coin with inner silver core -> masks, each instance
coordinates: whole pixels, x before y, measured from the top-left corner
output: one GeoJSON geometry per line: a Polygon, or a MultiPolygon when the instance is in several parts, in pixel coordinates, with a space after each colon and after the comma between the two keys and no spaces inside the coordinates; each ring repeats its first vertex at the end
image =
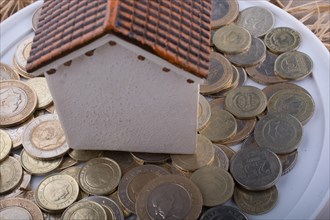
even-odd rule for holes
{"type": "Polygon", "coordinates": [[[236,19],[239,13],[239,8],[237,0],[212,0],[212,6],[211,25],[211,29],[217,29],[224,25],[231,23],[236,19]]]}
{"type": "Polygon", "coordinates": [[[200,220],[248,220],[247,216],[245,216],[245,214],[236,208],[229,206],[220,205],[207,210],[201,215],[200,220]]]}
{"type": "Polygon", "coordinates": [[[42,220],[43,216],[41,211],[37,205],[33,202],[27,199],[19,198],[11,198],[3,200],[0,203],[0,215],[1,219],[11,219],[16,220],[20,219],[31,220],[42,220]]]}
{"type": "Polygon", "coordinates": [[[263,91],[269,101],[270,97],[280,90],[289,89],[299,89],[305,93],[311,96],[309,92],[305,89],[301,87],[298,85],[291,83],[286,82],[284,83],[278,83],[266,86],[262,91],[263,91]]]}
{"type": "Polygon", "coordinates": [[[214,145],[215,151],[215,157],[213,162],[208,166],[212,166],[219,167],[227,171],[228,171],[229,167],[229,159],[226,154],[221,148],[216,145],[214,145]]]}
{"type": "Polygon", "coordinates": [[[15,52],[15,54],[13,60],[14,65],[18,71],[18,72],[22,77],[27,78],[32,78],[35,76],[31,74],[27,72],[26,73],[25,65],[26,67],[28,57],[29,57],[33,41],[33,36],[32,36],[23,40],[18,46],[15,52]]]}
{"type": "Polygon", "coordinates": [[[105,220],[107,219],[107,215],[105,209],[99,204],[93,201],[85,200],[81,201],[80,201],[73,204],[64,211],[62,215],[61,219],[70,220],[86,219],[105,220]]]}
{"type": "Polygon", "coordinates": [[[122,211],[117,203],[111,199],[107,197],[101,196],[89,196],[82,201],[84,201],[86,200],[95,202],[99,204],[105,208],[105,210],[107,213],[107,219],[122,220],[124,220],[124,216],[122,211]],[[109,212],[107,212],[107,209],[109,209],[109,212]]]}
{"type": "Polygon", "coordinates": [[[18,73],[16,73],[16,72],[13,68],[6,64],[2,63],[0,63],[0,81],[9,80],[20,80],[20,77],[18,73]]]}
{"type": "Polygon", "coordinates": [[[231,161],[230,167],[230,171],[232,175],[236,182],[246,189],[254,191],[258,191],[268,189],[276,184],[280,177],[282,172],[282,168],[280,160],[276,154],[265,148],[255,148],[251,149],[246,149],[238,151],[234,156],[231,161]]]}
{"type": "Polygon", "coordinates": [[[301,41],[300,33],[296,31],[291,28],[287,27],[278,27],[271,30],[265,35],[264,40],[265,43],[268,49],[272,52],[278,54],[297,49],[300,45],[301,41]]]}

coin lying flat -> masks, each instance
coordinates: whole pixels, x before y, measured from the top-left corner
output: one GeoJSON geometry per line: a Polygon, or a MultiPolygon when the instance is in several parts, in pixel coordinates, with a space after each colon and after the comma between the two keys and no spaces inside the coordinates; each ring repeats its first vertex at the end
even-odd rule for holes
{"type": "Polygon", "coordinates": [[[291,171],[296,164],[297,163],[298,155],[298,151],[296,150],[292,152],[287,154],[282,154],[278,155],[281,161],[282,165],[282,175],[284,175],[291,171]]]}
{"type": "Polygon", "coordinates": [[[278,83],[266,86],[263,90],[262,90],[267,97],[268,101],[270,99],[272,95],[273,95],[280,90],[289,89],[298,89],[311,96],[307,90],[303,88],[298,85],[291,83],[286,82],[284,83],[278,83]]]}
{"type": "Polygon", "coordinates": [[[19,184],[22,178],[23,174],[23,170],[19,162],[14,158],[10,156],[1,162],[0,169],[0,194],[2,194],[10,191],[16,188],[19,184]]]}
{"type": "Polygon", "coordinates": [[[247,149],[238,151],[232,159],[230,166],[230,171],[233,177],[240,185],[246,189],[254,191],[258,191],[268,189],[274,185],[279,179],[281,175],[282,169],[280,160],[276,154],[265,148],[255,148],[253,149],[247,149]]]}
{"type": "Polygon", "coordinates": [[[150,181],[155,178],[160,176],[170,174],[166,170],[161,167],[154,165],[145,165],[143,166],[139,166],[132,169],[125,174],[119,183],[118,190],[120,200],[128,211],[132,213],[136,213],[135,207],[136,201],[138,194],[145,185],[150,181]]]}
{"type": "Polygon", "coordinates": [[[248,119],[253,118],[258,115],[262,113],[265,109],[267,105],[267,99],[264,93],[259,89],[255,87],[251,86],[243,86],[232,90],[229,92],[225,99],[225,108],[231,113],[238,118],[243,119],[248,119]]]}
{"type": "Polygon", "coordinates": [[[276,75],[282,78],[292,80],[299,80],[303,79],[309,75],[311,74],[313,67],[313,62],[311,58],[306,54],[302,52],[296,51],[292,51],[281,54],[277,59],[276,58],[274,69],[276,75]]]}
{"type": "Polygon", "coordinates": [[[12,81],[8,80],[9,81],[0,81],[0,97],[1,101],[0,108],[0,127],[8,127],[17,125],[25,121],[32,115],[35,110],[37,103],[37,98],[35,92],[28,86],[24,83],[16,80],[12,81]]]}
{"type": "Polygon", "coordinates": [[[6,64],[2,63],[0,63],[0,81],[3,80],[3,81],[6,80],[20,80],[19,74],[17,73],[16,72],[13,68],[6,64]]]}
{"type": "Polygon", "coordinates": [[[222,26],[233,22],[237,17],[239,13],[239,8],[237,0],[213,0],[212,3],[211,27],[211,29],[216,29],[221,27],[222,26]]]}
{"type": "Polygon", "coordinates": [[[57,115],[53,114],[46,114],[38,117],[32,120],[27,126],[24,132],[23,137],[23,146],[29,155],[36,158],[43,159],[58,158],[65,154],[69,149],[64,132],[62,128],[57,115]]]}
{"type": "Polygon", "coordinates": [[[241,53],[235,54],[225,54],[225,56],[229,61],[238,66],[243,67],[247,67],[255,65],[261,62],[265,59],[266,53],[266,47],[262,40],[258,39],[260,38],[253,37],[252,36],[252,40],[250,48],[246,51],[241,53]]]}
{"type": "Polygon", "coordinates": [[[32,36],[25,39],[20,43],[19,44],[15,52],[14,59],[13,61],[14,65],[18,71],[18,73],[23,77],[28,78],[32,78],[35,76],[26,72],[25,67],[26,66],[28,57],[29,57],[33,41],[33,36],[32,36]]]}
{"type": "Polygon", "coordinates": [[[12,141],[9,135],[6,131],[0,129],[0,162],[4,160],[9,154],[12,148],[12,141]]]}
{"type": "Polygon", "coordinates": [[[19,198],[11,198],[3,200],[0,203],[0,213],[1,219],[15,219],[38,220],[43,219],[43,216],[41,211],[37,205],[33,202],[27,199],[19,198]]]}
{"type": "Polygon", "coordinates": [[[263,214],[268,212],[274,208],[276,204],[278,197],[278,192],[276,186],[274,186],[266,190],[260,191],[250,191],[245,189],[241,187],[235,186],[234,194],[234,198],[235,202],[240,209],[244,212],[248,214],[257,215],[263,214]]]}
{"type": "Polygon", "coordinates": [[[210,122],[204,129],[200,131],[200,134],[204,135],[206,137],[214,143],[220,143],[225,141],[229,139],[234,135],[236,134],[237,129],[237,125],[236,120],[232,114],[225,110],[218,109],[216,108],[212,108],[211,111],[211,115],[210,122]]]}
{"type": "Polygon", "coordinates": [[[201,212],[203,201],[201,193],[196,185],[190,180],[184,177],[177,175],[164,175],[151,180],[148,184],[146,184],[138,195],[136,205],[137,217],[144,220],[159,219],[197,219],[201,212]]]}
{"type": "Polygon", "coordinates": [[[99,158],[95,158],[90,160],[84,164],[80,171],[79,176],[79,184],[82,190],[92,195],[105,195],[109,194],[115,190],[118,185],[121,178],[121,171],[119,166],[114,160],[104,157],[99,158]]]}
{"type": "Polygon", "coordinates": [[[300,34],[296,31],[291,28],[287,27],[278,27],[269,31],[265,36],[264,41],[268,49],[272,52],[277,54],[282,53],[289,51],[295,50],[296,49],[300,46],[301,40],[300,34]]]}
{"type": "Polygon", "coordinates": [[[198,130],[200,130],[204,128],[206,126],[210,119],[211,115],[211,110],[210,106],[208,102],[204,96],[200,95],[199,94],[199,99],[198,116],[198,130]]]}
{"type": "Polygon", "coordinates": [[[214,219],[225,220],[248,220],[248,218],[239,210],[238,209],[231,206],[226,206],[220,205],[222,206],[217,206],[207,210],[207,211],[204,212],[200,218],[200,220],[216,220],[214,219]]]}
{"type": "Polygon", "coordinates": [[[69,151],[68,154],[72,159],[79,161],[87,161],[94,158],[100,157],[102,155],[102,151],[98,150],[77,150],[73,149],[69,151]]]}
{"type": "Polygon", "coordinates": [[[169,154],[151,153],[146,153],[132,152],[131,154],[135,160],[140,162],[143,164],[147,163],[156,164],[160,164],[165,163],[169,158],[170,160],[170,156],[169,154]]]}
{"type": "Polygon", "coordinates": [[[216,31],[213,36],[213,42],[216,48],[221,52],[228,54],[234,54],[241,53],[248,50],[250,48],[252,39],[250,33],[245,29],[237,25],[232,24],[223,27],[216,31]]]}
{"type": "Polygon", "coordinates": [[[215,151],[215,156],[214,160],[210,166],[220,167],[221,168],[225,170],[228,170],[229,168],[229,160],[226,154],[221,148],[216,145],[214,145],[215,151]]]}
{"type": "Polygon", "coordinates": [[[74,179],[74,178],[68,175],[62,174],[55,174],[46,177],[40,182],[35,191],[35,197],[37,204],[42,208],[46,210],[53,211],[58,211],[63,210],[75,202],[78,197],[79,192],[79,188],[78,183],[74,179]]]}
{"type": "Polygon", "coordinates": [[[207,78],[200,86],[200,93],[203,94],[210,94],[218,92],[225,89],[229,87],[232,80],[233,75],[233,71],[231,63],[223,56],[221,54],[214,52],[211,53],[210,66],[210,70],[207,78]]]}
{"type": "Polygon", "coordinates": [[[202,135],[198,135],[197,138],[197,146],[195,154],[191,154],[187,155],[183,154],[172,154],[171,157],[172,161],[181,169],[185,171],[192,171],[196,170],[201,167],[205,166],[209,164],[213,161],[215,152],[215,150],[211,141],[204,136],[202,135]]]}
{"type": "Polygon", "coordinates": [[[32,157],[23,149],[21,152],[20,157],[20,162],[23,168],[29,173],[37,176],[46,174],[56,169],[61,163],[63,159],[64,158],[59,158],[48,160],[44,160],[36,159],[32,157]]]}
{"type": "Polygon", "coordinates": [[[234,190],[234,180],[228,172],[223,169],[219,167],[205,166],[195,171],[190,178],[198,187],[202,194],[203,200],[203,205],[208,207],[213,206],[219,205],[224,203],[232,197],[234,190]]]}
{"type": "Polygon", "coordinates": [[[87,200],[77,202],[73,204],[64,211],[62,215],[61,219],[71,220],[84,219],[106,220],[107,219],[107,215],[105,209],[99,204],[95,202],[87,200]]]}
{"type": "Polygon", "coordinates": [[[31,117],[21,124],[20,124],[16,126],[5,128],[4,129],[9,135],[13,143],[12,149],[14,150],[18,149],[22,147],[22,143],[23,135],[25,129],[28,123],[31,122],[34,117],[31,117]]]}
{"type": "Polygon", "coordinates": [[[297,149],[302,138],[303,131],[302,124],[293,116],[289,114],[285,113],[273,113],[267,115],[258,121],[255,128],[254,135],[255,139],[257,143],[260,147],[267,148],[276,153],[281,154],[289,153],[297,149]]]}
{"type": "Polygon", "coordinates": [[[272,12],[265,8],[256,6],[254,7],[250,7],[241,11],[239,15],[236,23],[241,26],[248,30],[251,34],[251,35],[256,37],[260,37],[264,35],[270,30],[273,28],[275,20],[273,15],[272,12]]]}
{"type": "Polygon", "coordinates": [[[33,88],[36,93],[38,101],[37,105],[37,109],[44,109],[51,104],[52,104],[53,100],[51,94],[49,90],[48,85],[45,78],[43,77],[36,77],[26,81],[26,84],[33,88]]]}
{"type": "Polygon", "coordinates": [[[107,219],[124,220],[124,216],[122,211],[117,203],[111,199],[103,196],[91,196],[86,198],[85,197],[84,201],[86,200],[95,202],[99,204],[104,208],[107,213],[107,219]],[[109,212],[106,211],[109,210],[109,212]]]}
{"type": "Polygon", "coordinates": [[[266,57],[264,61],[257,65],[245,68],[246,71],[250,78],[255,81],[262,84],[269,84],[278,83],[286,81],[286,80],[281,78],[277,76],[276,75],[274,71],[275,60],[277,59],[278,55],[275,54],[268,51],[266,53],[266,57]]]}
{"type": "Polygon", "coordinates": [[[277,92],[270,98],[268,102],[267,107],[268,112],[272,113],[277,112],[288,113],[297,118],[302,124],[306,124],[312,116],[315,110],[315,106],[313,98],[310,95],[299,89],[284,89],[277,92]]]}
{"type": "Polygon", "coordinates": [[[138,165],[129,152],[111,151],[104,151],[103,154],[104,157],[107,157],[116,161],[120,167],[123,175],[129,171],[130,170],[134,168],[138,165]]]}

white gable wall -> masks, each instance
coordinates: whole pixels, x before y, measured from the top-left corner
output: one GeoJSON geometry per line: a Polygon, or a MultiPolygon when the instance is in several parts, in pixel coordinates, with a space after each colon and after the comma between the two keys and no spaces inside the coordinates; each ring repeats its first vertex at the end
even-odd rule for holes
{"type": "Polygon", "coordinates": [[[76,149],[97,149],[154,152],[179,153],[193,153],[196,147],[197,115],[199,87],[197,82],[189,83],[184,76],[173,71],[166,72],[162,70],[164,66],[158,65],[147,57],[154,56],[142,50],[135,53],[130,50],[127,42],[123,47],[117,40],[117,45],[113,46],[106,44],[96,49],[93,56],[82,55],[73,60],[71,66],[58,66],[56,73],[46,76],[56,107],[70,147],[76,149]],[[138,59],[138,54],[147,58],[142,61],[138,59]]]}

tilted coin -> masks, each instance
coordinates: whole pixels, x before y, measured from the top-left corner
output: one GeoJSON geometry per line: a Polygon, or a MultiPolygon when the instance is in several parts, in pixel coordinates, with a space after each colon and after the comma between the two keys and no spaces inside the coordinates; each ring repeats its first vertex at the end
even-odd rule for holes
{"type": "Polygon", "coordinates": [[[41,159],[45,159],[56,158],[60,157],[66,153],[69,149],[64,132],[62,128],[57,115],[53,114],[46,114],[38,117],[32,120],[27,126],[24,132],[23,137],[23,146],[29,155],[41,159]]]}
{"type": "Polygon", "coordinates": [[[214,158],[215,150],[211,141],[204,136],[202,135],[198,135],[197,138],[197,145],[195,154],[172,154],[171,157],[172,160],[180,169],[188,171],[193,171],[199,168],[207,165],[211,163],[213,163],[212,162],[214,158]]]}
{"type": "Polygon", "coordinates": [[[123,175],[138,165],[129,152],[115,151],[104,151],[103,154],[104,157],[107,157],[116,161],[120,167],[123,175]]]}
{"type": "Polygon", "coordinates": [[[166,175],[155,178],[145,185],[138,195],[136,203],[136,209],[138,218],[143,220],[156,219],[197,219],[201,212],[203,201],[201,193],[196,185],[190,180],[184,177],[177,175],[166,175]]]}
{"type": "Polygon", "coordinates": [[[219,53],[213,52],[211,53],[210,66],[210,70],[207,78],[200,86],[200,93],[203,94],[210,94],[218,92],[229,87],[231,83],[233,75],[233,71],[231,63],[223,56],[219,53]]]}
{"type": "Polygon", "coordinates": [[[61,214],[51,213],[43,212],[43,219],[46,220],[61,220],[61,214]]]}
{"type": "Polygon", "coordinates": [[[10,191],[16,188],[19,184],[23,176],[23,170],[18,160],[10,156],[1,162],[0,167],[0,194],[2,194],[10,191]]]}
{"type": "Polygon", "coordinates": [[[228,170],[229,166],[229,159],[226,154],[221,148],[216,145],[214,145],[215,151],[215,157],[213,162],[210,166],[220,167],[221,168],[225,170],[228,170]]]}
{"type": "Polygon", "coordinates": [[[14,59],[14,65],[15,65],[17,69],[19,74],[23,77],[28,78],[32,78],[35,76],[26,72],[25,67],[26,66],[28,57],[29,57],[33,41],[33,36],[32,36],[25,39],[21,42],[19,44],[15,52],[14,59]]]}
{"type": "Polygon", "coordinates": [[[27,199],[35,203],[34,195],[34,191],[32,190],[27,190],[29,191],[25,191],[16,198],[20,198],[27,199]]]}
{"type": "Polygon", "coordinates": [[[4,129],[9,135],[13,143],[12,149],[14,150],[18,149],[22,147],[22,143],[23,135],[25,129],[28,123],[32,121],[34,117],[31,117],[24,122],[23,123],[16,126],[5,128],[4,129]]]}
{"type": "Polygon", "coordinates": [[[282,53],[289,51],[295,50],[299,47],[301,42],[301,38],[299,32],[296,31],[291,28],[287,27],[278,27],[271,30],[265,35],[264,40],[265,43],[268,49],[272,52],[277,54],[282,53]]]}
{"type": "Polygon", "coordinates": [[[39,220],[43,219],[43,216],[41,211],[37,205],[33,202],[27,199],[19,198],[10,198],[8,199],[2,200],[0,203],[0,213],[1,219],[17,219],[15,220],[22,219],[35,220],[39,220]]]}
{"type": "Polygon", "coordinates": [[[71,149],[68,153],[69,156],[73,159],[79,161],[88,161],[88,160],[102,156],[102,151],[98,150],[79,150],[71,149]]]}
{"type": "MultiPolygon", "coordinates": [[[[187,178],[191,178],[189,177],[191,176],[193,172],[191,171],[182,170],[182,168],[180,168],[177,164],[176,166],[175,162],[172,162],[171,167],[171,173],[174,174],[183,176],[187,178]]],[[[210,165],[209,163],[210,166],[213,165],[213,161],[210,165]]],[[[215,157],[214,160],[216,160],[216,159],[215,157]]],[[[214,161],[216,162],[218,161],[214,161]]]]}
{"type": "Polygon", "coordinates": [[[212,0],[212,7],[211,24],[211,28],[214,29],[220,28],[222,26],[233,22],[237,17],[239,13],[239,6],[237,0],[212,0]]]}
{"type": "Polygon", "coordinates": [[[109,195],[108,197],[117,203],[120,207],[120,208],[122,211],[124,215],[124,217],[127,217],[131,215],[131,214],[124,206],[119,198],[119,194],[117,189],[116,191],[109,195]]]}
{"type": "Polygon", "coordinates": [[[209,102],[211,109],[217,109],[221,110],[225,109],[225,97],[221,97],[214,99],[209,102]]]}
{"type": "Polygon", "coordinates": [[[37,106],[38,109],[44,109],[51,104],[52,104],[53,100],[50,92],[48,86],[46,79],[43,77],[36,77],[26,81],[26,84],[33,88],[36,93],[38,101],[37,106]]]}
{"type": "Polygon", "coordinates": [[[245,69],[241,67],[236,67],[238,71],[239,75],[239,79],[238,86],[239,87],[244,85],[247,79],[247,75],[245,69]]]}
{"type": "Polygon", "coordinates": [[[205,166],[195,171],[190,178],[197,186],[202,193],[203,201],[203,205],[208,207],[213,206],[219,205],[224,203],[232,197],[234,190],[234,181],[230,174],[225,170],[219,167],[205,166]]]}
{"type": "Polygon", "coordinates": [[[276,112],[283,113],[288,113],[297,118],[302,124],[306,124],[312,116],[315,110],[315,104],[313,99],[310,95],[299,89],[284,89],[277,92],[269,99],[267,107],[268,112],[272,113],[276,112]]]}
{"type": "Polygon", "coordinates": [[[274,71],[275,61],[277,59],[278,55],[272,53],[267,50],[266,55],[266,57],[264,61],[257,65],[245,68],[246,71],[250,78],[255,81],[262,84],[270,84],[284,82],[287,80],[281,78],[277,76],[276,75],[274,71]]]}
{"type": "Polygon", "coordinates": [[[227,95],[225,99],[225,108],[231,113],[238,118],[243,119],[248,119],[253,118],[258,115],[262,113],[266,108],[267,104],[267,99],[264,93],[259,89],[255,87],[251,86],[243,86],[234,89],[230,91],[227,95]]]}
{"type": "Polygon", "coordinates": [[[227,156],[229,160],[229,162],[236,153],[234,150],[227,146],[220,144],[216,144],[216,146],[223,150],[227,156]]]}
{"type": "Polygon", "coordinates": [[[87,200],[82,200],[84,201],[80,201],[73,204],[64,211],[61,219],[70,220],[86,219],[105,220],[107,219],[107,215],[105,209],[99,204],[95,202],[87,200]]]}
{"type": "Polygon", "coordinates": [[[278,154],[282,154],[289,153],[297,149],[302,138],[303,132],[302,124],[293,116],[289,114],[285,113],[273,113],[267,115],[258,121],[255,128],[254,135],[256,141],[259,146],[263,148],[267,148],[274,152],[278,154]]]}
{"type": "Polygon", "coordinates": [[[57,169],[58,170],[63,170],[73,166],[77,164],[78,162],[78,161],[73,159],[70,157],[65,156],[64,158],[63,156],[63,159],[61,163],[57,169]]]}
{"type": "Polygon", "coordinates": [[[263,91],[269,101],[270,97],[280,90],[289,89],[299,89],[305,93],[309,95],[310,95],[308,91],[302,87],[301,87],[298,85],[291,83],[286,82],[284,83],[278,83],[266,86],[262,91],[263,91]]]}
{"type": "Polygon", "coordinates": [[[313,67],[313,62],[311,58],[306,54],[302,52],[296,51],[291,51],[282,54],[276,59],[274,67],[275,74],[280,77],[285,79],[292,80],[299,80],[303,79],[309,75],[311,74],[313,67]]]}
{"type": "Polygon", "coordinates": [[[198,130],[200,130],[204,128],[206,126],[210,119],[211,115],[211,110],[210,106],[208,102],[204,96],[200,95],[199,94],[199,98],[198,115],[198,130]]]}
{"type": "Polygon", "coordinates": [[[0,129],[0,162],[4,160],[9,154],[12,148],[12,141],[8,133],[4,130],[0,129]]]}
{"type": "Polygon", "coordinates": [[[49,114],[48,111],[47,111],[43,109],[38,109],[34,112],[34,116],[35,118],[40,116],[49,114]]]}
{"type": "Polygon", "coordinates": [[[238,66],[243,67],[247,67],[255,65],[261,62],[265,59],[266,55],[266,47],[262,40],[258,39],[260,38],[253,37],[252,36],[252,40],[250,48],[246,51],[241,53],[235,54],[225,54],[225,56],[229,61],[238,66]]]}
{"type": "Polygon", "coordinates": [[[79,192],[79,188],[78,184],[73,177],[63,174],[55,174],[46,177],[40,182],[35,191],[35,198],[37,203],[41,208],[52,211],[58,211],[63,210],[75,202],[78,197],[79,192]]]}
{"type": "Polygon", "coordinates": [[[258,215],[266,213],[273,209],[275,207],[278,197],[278,192],[276,186],[274,186],[268,189],[261,191],[250,191],[245,189],[241,187],[235,186],[234,194],[234,198],[235,202],[240,209],[244,212],[248,214],[254,215],[258,215]]]}
{"type": "Polygon", "coordinates": [[[3,63],[0,63],[0,81],[9,80],[20,80],[20,78],[18,74],[19,73],[16,73],[14,69],[8,65],[3,63]]]}
{"type": "Polygon", "coordinates": [[[151,153],[146,153],[132,152],[131,154],[136,161],[142,161],[142,164],[148,163],[155,164],[159,164],[164,163],[171,158],[169,154],[151,153]]]}
{"type": "Polygon", "coordinates": [[[32,19],[32,27],[35,33],[36,29],[37,30],[39,19],[41,13],[42,7],[38,8],[33,14],[32,19]]]}
{"type": "Polygon", "coordinates": [[[265,148],[256,148],[252,149],[247,149],[238,151],[232,159],[230,166],[230,171],[233,177],[240,185],[246,189],[254,191],[264,190],[269,188],[273,186],[278,181],[280,177],[282,172],[282,168],[280,160],[276,154],[265,148]]]}
{"type": "Polygon", "coordinates": [[[241,11],[239,15],[236,23],[241,26],[248,30],[251,34],[251,35],[256,37],[260,37],[264,35],[270,30],[273,28],[275,20],[274,16],[271,11],[266,8],[262,7],[254,6],[255,7],[250,7],[241,11]]]}
{"type": "Polygon", "coordinates": [[[204,212],[200,218],[200,220],[216,220],[214,219],[225,220],[248,220],[244,213],[243,213],[239,210],[238,209],[231,206],[228,206],[220,205],[207,210],[208,211],[204,212]]]}
{"type": "Polygon", "coordinates": [[[52,104],[46,107],[46,111],[52,114],[55,113],[55,106],[56,105],[52,104]]]}
{"type": "Polygon", "coordinates": [[[231,24],[226,26],[225,26],[216,31],[214,35],[213,36],[213,42],[217,50],[224,53],[229,54],[234,54],[241,53],[248,50],[250,48],[252,40],[251,35],[247,30],[237,25],[231,24]]]}
{"type": "Polygon", "coordinates": [[[287,154],[282,154],[278,155],[280,160],[281,160],[282,166],[282,175],[284,175],[291,171],[296,164],[297,163],[298,155],[298,151],[296,150],[292,152],[287,154]]]}
{"type": "Polygon", "coordinates": [[[248,138],[247,137],[243,143],[242,143],[241,147],[242,151],[244,149],[249,149],[256,148],[260,147],[255,140],[254,135],[255,134],[251,133],[248,138]]]}
{"type": "Polygon", "coordinates": [[[121,170],[118,164],[114,160],[104,157],[99,158],[95,158],[90,160],[84,164],[80,171],[79,176],[79,184],[82,190],[92,195],[105,195],[109,194],[115,190],[118,185],[121,178],[121,170]]]}
{"type": "Polygon", "coordinates": [[[138,194],[145,185],[153,179],[160,176],[169,174],[169,172],[162,168],[158,166],[154,165],[142,165],[144,166],[139,166],[132,169],[125,174],[119,183],[118,190],[119,198],[123,205],[128,211],[132,213],[136,213],[135,207],[136,201],[138,194]]]}
{"type": "Polygon", "coordinates": [[[81,167],[75,166],[71,167],[65,169],[60,172],[60,174],[65,174],[70,176],[74,178],[77,182],[78,184],[79,180],[79,173],[81,169],[81,167]]]}
{"type": "Polygon", "coordinates": [[[13,190],[6,193],[7,194],[0,195],[0,200],[4,199],[17,197],[22,194],[26,192],[30,187],[31,175],[24,171],[23,172],[23,178],[22,176],[21,180],[17,186],[13,190]]]}
{"type": "Polygon", "coordinates": [[[32,157],[23,149],[21,152],[20,157],[20,162],[23,168],[29,173],[37,176],[46,174],[56,169],[61,163],[63,158],[59,158],[48,160],[44,160],[36,159],[32,157]]]}
{"type": "Polygon", "coordinates": [[[211,111],[211,115],[210,122],[204,129],[200,131],[200,134],[204,135],[206,137],[210,140],[215,143],[223,142],[231,138],[232,136],[236,134],[237,129],[237,125],[236,120],[232,114],[225,110],[218,109],[216,108],[212,108],[211,111]]]}
{"type": "Polygon", "coordinates": [[[124,220],[124,216],[122,211],[117,203],[111,199],[103,196],[91,196],[86,198],[85,197],[84,201],[86,200],[95,202],[99,204],[104,207],[107,213],[107,219],[124,220]],[[110,213],[107,212],[107,209],[109,209],[110,213]]]}
{"type": "Polygon", "coordinates": [[[17,125],[25,121],[32,115],[35,110],[37,103],[37,97],[33,89],[32,89],[24,83],[18,80],[13,81],[7,80],[9,81],[0,81],[0,101],[1,99],[0,106],[0,127],[8,127],[17,125]]]}

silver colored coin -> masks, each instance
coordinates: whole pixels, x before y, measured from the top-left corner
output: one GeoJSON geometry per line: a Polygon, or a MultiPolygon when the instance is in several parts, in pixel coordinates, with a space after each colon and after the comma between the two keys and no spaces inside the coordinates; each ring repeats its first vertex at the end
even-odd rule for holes
{"type": "Polygon", "coordinates": [[[225,57],[234,64],[241,67],[247,67],[255,65],[261,62],[265,59],[266,53],[266,47],[262,40],[258,38],[254,37],[252,37],[252,42],[250,48],[245,52],[237,54],[225,54],[225,57]]]}
{"type": "Polygon", "coordinates": [[[230,171],[233,177],[243,188],[254,191],[258,191],[267,189],[273,186],[279,179],[281,175],[282,171],[282,167],[281,162],[277,155],[269,150],[265,148],[256,148],[243,150],[238,151],[234,156],[231,161],[230,167],[230,171]]]}
{"type": "Polygon", "coordinates": [[[239,15],[236,23],[241,26],[248,30],[251,34],[252,36],[259,37],[264,36],[269,30],[273,28],[275,20],[274,16],[271,11],[265,8],[256,6],[254,7],[250,7],[240,12],[240,15],[239,15]]]}

